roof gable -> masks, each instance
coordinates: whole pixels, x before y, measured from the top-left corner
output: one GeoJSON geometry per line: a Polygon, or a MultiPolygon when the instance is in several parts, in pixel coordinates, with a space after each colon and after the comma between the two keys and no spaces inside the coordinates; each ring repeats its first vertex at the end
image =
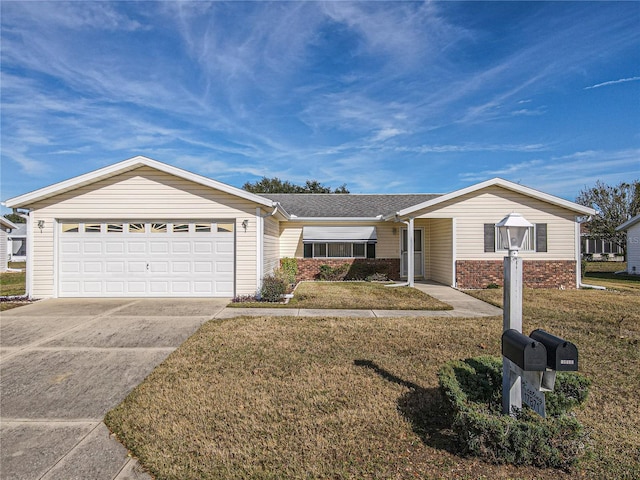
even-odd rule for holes
{"type": "MultiPolygon", "coordinates": [[[[583,215],[595,215],[595,210],[534,189],[499,178],[495,178],[467,187],[409,207],[398,211],[395,216],[400,217],[405,217],[427,208],[438,205],[447,201],[456,199],[464,195],[476,192],[488,187],[497,186],[555,205],[559,206],[583,215]]],[[[393,216],[387,216],[386,219],[390,219],[393,216]]]]}
{"type": "Polygon", "coordinates": [[[4,204],[9,208],[25,208],[34,203],[87,185],[145,166],[161,171],[174,176],[206,186],[269,207],[273,206],[273,202],[265,198],[235,187],[187,171],[143,156],[137,156],[118,163],[54,184],[14,198],[8,199],[4,204]]]}
{"type": "Polygon", "coordinates": [[[619,231],[626,230],[631,227],[640,222],[640,214],[633,217],[616,228],[616,231],[619,231]]]}

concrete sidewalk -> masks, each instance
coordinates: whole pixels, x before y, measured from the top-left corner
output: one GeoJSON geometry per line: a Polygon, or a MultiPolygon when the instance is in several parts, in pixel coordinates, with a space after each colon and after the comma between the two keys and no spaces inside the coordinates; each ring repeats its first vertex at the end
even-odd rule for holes
{"type": "Polygon", "coordinates": [[[502,316],[502,309],[489,304],[448,286],[433,282],[416,282],[414,287],[439,300],[452,306],[454,310],[384,310],[362,309],[312,309],[290,308],[242,308],[228,307],[220,311],[214,318],[225,319],[243,316],[303,316],[360,317],[447,317],[468,318],[494,316],[502,316]]]}

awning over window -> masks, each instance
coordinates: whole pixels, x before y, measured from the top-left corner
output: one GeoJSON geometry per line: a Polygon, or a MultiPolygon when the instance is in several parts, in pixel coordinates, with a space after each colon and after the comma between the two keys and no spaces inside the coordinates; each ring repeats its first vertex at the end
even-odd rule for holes
{"type": "Polygon", "coordinates": [[[372,226],[356,226],[334,227],[305,226],[303,229],[303,243],[326,242],[326,243],[343,242],[360,242],[373,243],[377,242],[376,227],[372,226]]]}

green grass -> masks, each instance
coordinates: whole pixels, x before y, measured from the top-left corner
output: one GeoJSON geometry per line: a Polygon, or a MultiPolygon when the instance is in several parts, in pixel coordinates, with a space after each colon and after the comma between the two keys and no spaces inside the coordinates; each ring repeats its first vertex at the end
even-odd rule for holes
{"type": "Polygon", "coordinates": [[[251,302],[231,303],[229,307],[282,308],[332,309],[366,309],[389,310],[451,310],[451,306],[436,299],[417,289],[408,287],[388,287],[383,284],[368,282],[302,282],[296,289],[293,298],[286,304],[263,302],[251,302]]]}
{"type": "Polygon", "coordinates": [[[626,263],[618,262],[588,262],[586,270],[582,280],[584,284],[602,286],[610,289],[621,290],[636,290],[640,291],[640,275],[615,274],[614,272],[626,270],[626,263]]]}
{"type": "MultiPolygon", "coordinates": [[[[459,455],[450,426],[452,420],[438,388],[436,373],[446,361],[484,355],[500,355],[501,317],[474,319],[409,318],[328,318],[258,317],[208,322],[169,357],[105,419],[108,426],[157,479],[296,478],[314,479],[381,478],[550,478],[640,478],[640,427],[636,412],[640,411],[640,291],[564,290],[524,290],[524,332],[540,327],[574,342],[580,350],[580,371],[593,381],[586,405],[575,413],[589,433],[591,453],[571,471],[495,465],[459,455]]],[[[476,291],[472,294],[498,305],[502,304],[501,289],[476,291]]]]}
{"type": "Polygon", "coordinates": [[[0,274],[0,296],[10,296],[25,295],[25,286],[26,272],[5,272],[0,274]]]}
{"type": "MultiPolygon", "coordinates": [[[[25,290],[26,273],[24,272],[8,272],[0,273],[0,296],[20,296],[25,295],[26,289],[25,290]]],[[[25,305],[25,302],[0,302],[0,311],[4,311],[24,305],[25,305]]],[[[20,269],[25,269],[25,262],[9,262],[9,268],[20,269]]]]}

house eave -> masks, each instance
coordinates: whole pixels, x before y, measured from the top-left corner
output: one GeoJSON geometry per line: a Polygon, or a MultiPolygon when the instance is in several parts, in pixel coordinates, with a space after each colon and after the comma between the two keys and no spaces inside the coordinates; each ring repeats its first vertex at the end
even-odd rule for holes
{"type": "Polygon", "coordinates": [[[9,199],[4,202],[8,208],[26,208],[34,203],[120,174],[142,167],[147,166],[177,177],[196,183],[269,207],[274,207],[276,203],[265,198],[209,178],[142,156],[137,156],[126,160],[55,184],[9,199]]]}
{"type": "Polygon", "coordinates": [[[298,217],[294,215],[289,216],[289,221],[296,222],[363,222],[380,222],[385,220],[382,215],[374,217],[298,217]]]}
{"type": "Polygon", "coordinates": [[[640,214],[633,217],[616,228],[616,231],[621,231],[626,230],[634,225],[639,222],[640,222],[640,214]]]}

